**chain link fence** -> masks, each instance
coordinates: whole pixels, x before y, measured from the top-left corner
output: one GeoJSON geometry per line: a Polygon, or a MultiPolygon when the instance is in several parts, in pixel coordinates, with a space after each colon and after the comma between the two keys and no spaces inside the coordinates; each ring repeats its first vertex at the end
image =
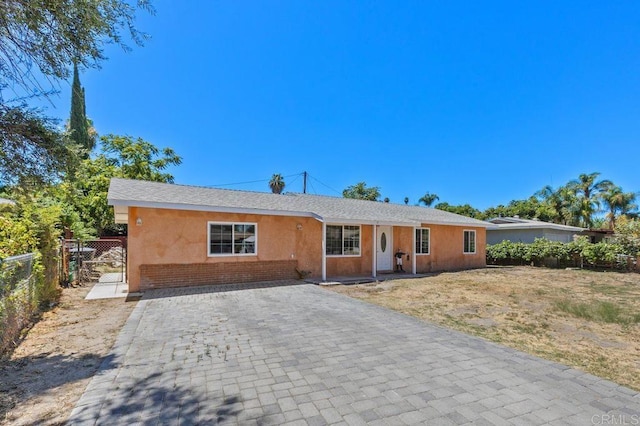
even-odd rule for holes
{"type": "Polygon", "coordinates": [[[38,308],[36,293],[37,280],[34,273],[36,255],[33,253],[0,259],[0,354],[13,347],[23,328],[28,324],[38,308]]]}
{"type": "Polygon", "coordinates": [[[62,245],[61,266],[63,280],[65,285],[80,285],[97,282],[124,282],[126,270],[126,248],[124,242],[119,239],[98,239],[89,241],[71,240],[65,240],[62,245]]]}

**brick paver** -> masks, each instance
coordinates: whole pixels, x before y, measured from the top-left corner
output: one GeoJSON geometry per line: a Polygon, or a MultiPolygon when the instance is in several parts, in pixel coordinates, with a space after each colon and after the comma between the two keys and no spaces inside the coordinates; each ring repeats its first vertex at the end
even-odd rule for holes
{"type": "Polygon", "coordinates": [[[237,287],[208,287],[147,292],[128,320],[109,355],[72,412],[69,424],[260,424],[321,425],[404,424],[607,424],[611,421],[637,423],[640,419],[640,395],[632,390],[582,372],[332,292],[309,284],[237,290],[237,287]]]}

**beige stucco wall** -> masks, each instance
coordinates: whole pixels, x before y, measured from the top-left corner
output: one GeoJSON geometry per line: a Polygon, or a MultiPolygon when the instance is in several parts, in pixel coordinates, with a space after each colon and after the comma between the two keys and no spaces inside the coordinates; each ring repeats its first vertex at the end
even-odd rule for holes
{"type": "MultiPolygon", "coordinates": [[[[309,271],[311,276],[320,277],[322,273],[322,223],[313,218],[229,213],[219,213],[130,207],[129,211],[128,242],[128,278],[130,292],[138,291],[140,287],[140,265],[177,264],[188,264],[296,260],[299,271],[309,271]],[[257,223],[257,255],[237,256],[208,256],[207,238],[208,230],[207,225],[209,221],[230,222],[246,222],[257,223]],[[135,225],[138,218],[142,220],[142,225],[135,225]]],[[[484,228],[463,227],[422,224],[431,230],[431,254],[416,256],[417,272],[423,272],[472,268],[485,266],[485,250],[486,232],[484,228]],[[476,230],[476,254],[463,254],[463,232],[466,228],[476,230]]],[[[327,276],[368,275],[372,273],[373,243],[373,225],[361,225],[361,255],[351,257],[327,257],[327,276]]],[[[394,226],[393,231],[393,250],[400,249],[412,255],[413,251],[414,228],[394,226]]],[[[411,272],[411,260],[404,258],[404,269],[411,272]]]]}
{"type": "Polygon", "coordinates": [[[140,280],[140,264],[187,264],[229,262],[247,262],[296,259],[300,270],[310,271],[313,276],[321,276],[322,236],[322,224],[314,218],[204,212],[164,209],[137,208],[131,207],[129,211],[128,236],[128,278],[130,291],[138,291],[140,280]],[[257,254],[245,256],[208,256],[207,238],[208,234],[207,224],[211,221],[230,222],[249,222],[257,224],[257,254]],[[142,225],[136,225],[137,218],[142,219],[142,225]],[[299,224],[303,229],[297,230],[299,224]]]}
{"type": "Polygon", "coordinates": [[[486,228],[451,226],[423,224],[422,227],[430,228],[430,254],[426,255],[420,254],[416,255],[416,272],[421,273],[435,271],[460,270],[460,269],[477,268],[486,266],[486,228]],[[463,253],[464,240],[464,230],[476,230],[476,254],[467,254],[463,253]]]}
{"type": "Polygon", "coordinates": [[[361,251],[360,256],[349,256],[345,257],[339,256],[327,256],[327,276],[371,275],[372,273],[373,239],[373,227],[370,225],[361,225],[361,251]]]}

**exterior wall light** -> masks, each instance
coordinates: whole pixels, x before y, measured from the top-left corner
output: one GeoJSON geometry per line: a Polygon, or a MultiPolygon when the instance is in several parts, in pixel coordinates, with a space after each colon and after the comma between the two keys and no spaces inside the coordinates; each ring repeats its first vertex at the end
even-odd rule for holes
{"type": "Polygon", "coordinates": [[[142,224],[142,219],[141,217],[137,217],[136,221],[136,225],[139,226],[143,225],[142,224]]]}

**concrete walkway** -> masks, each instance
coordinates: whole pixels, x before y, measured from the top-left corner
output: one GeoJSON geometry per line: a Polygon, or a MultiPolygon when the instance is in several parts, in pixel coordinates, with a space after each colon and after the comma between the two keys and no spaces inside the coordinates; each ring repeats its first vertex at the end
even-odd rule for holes
{"type": "Polygon", "coordinates": [[[99,282],[96,283],[84,299],[87,300],[91,300],[111,298],[123,298],[128,296],[128,284],[124,281],[122,273],[105,273],[100,277],[99,282]]]}
{"type": "Polygon", "coordinates": [[[640,394],[606,380],[479,339],[455,332],[311,285],[294,285],[266,288],[220,291],[223,287],[149,291],[137,305],[112,350],[73,411],[69,424],[161,424],[322,425],[487,424],[582,424],[629,424],[640,419],[640,394]]]}

